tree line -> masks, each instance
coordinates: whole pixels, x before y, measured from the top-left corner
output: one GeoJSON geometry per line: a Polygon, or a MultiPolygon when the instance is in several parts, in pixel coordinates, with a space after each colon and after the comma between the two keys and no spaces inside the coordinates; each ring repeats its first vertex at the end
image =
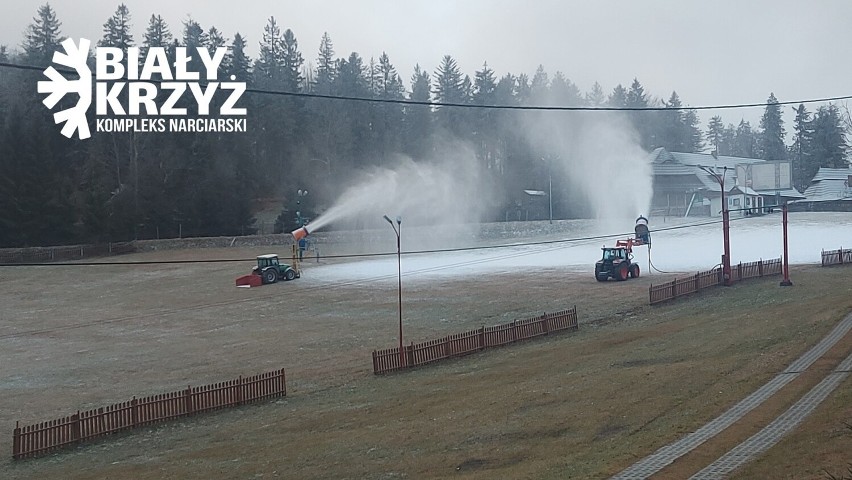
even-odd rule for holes
{"type": "MultiPolygon", "coordinates": [[[[294,221],[298,189],[311,191],[299,207],[307,215],[332,203],[341,185],[357,171],[370,166],[391,166],[400,153],[419,161],[437,155],[450,138],[472,144],[482,176],[500,192],[491,221],[503,218],[502,212],[518,202],[519,188],[542,188],[548,180],[538,161],[545,153],[522,132],[525,111],[377,103],[247,93],[239,105],[247,110],[248,132],[216,134],[100,132],[85,140],[63,138],[36,89],[41,73],[0,67],[0,247],[110,241],[184,235],[239,235],[253,232],[253,213],[265,202],[284,202],[288,207],[281,229],[294,221]]],[[[776,160],[792,159],[796,187],[804,188],[820,166],[845,167],[848,147],[840,108],[831,104],[811,113],[802,105],[797,108],[792,144],[788,147],[780,106],[771,93],[759,127],[744,121],[726,126],[720,116],[714,116],[703,130],[696,111],[687,109],[675,91],[664,101],[647,93],[638,78],[607,93],[598,82],[584,93],[560,70],[550,75],[542,65],[532,74],[498,74],[485,62],[470,77],[450,54],[442,57],[433,73],[417,64],[406,83],[386,53],[368,59],[355,52],[339,57],[328,32],[321,37],[314,61],[307,62],[295,34],[270,17],[258,39],[259,51],[255,59],[246,54],[249,39],[238,32],[229,38],[214,26],[206,28],[188,17],[176,31],[159,15],[151,14],[141,40],[133,38],[131,11],[122,3],[106,21],[98,45],[128,49],[161,47],[172,53],[175,47],[229,48],[218,78],[230,77],[261,90],[381,99],[476,105],[543,105],[646,108],[666,107],[659,111],[625,111],[635,131],[636,140],[647,152],[661,146],[671,151],[699,152],[714,148],[720,154],[776,160]]],[[[39,7],[18,51],[0,45],[0,61],[41,66],[49,65],[63,38],[60,21],[49,3],[39,7]]],[[[583,207],[558,201],[553,214],[560,218],[584,217],[583,207]]]]}

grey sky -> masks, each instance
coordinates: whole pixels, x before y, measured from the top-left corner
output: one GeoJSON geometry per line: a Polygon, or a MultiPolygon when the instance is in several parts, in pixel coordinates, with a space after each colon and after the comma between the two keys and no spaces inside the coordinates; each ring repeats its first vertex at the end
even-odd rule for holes
{"type": "MultiPolygon", "coordinates": [[[[407,83],[416,62],[432,73],[444,53],[453,55],[465,73],[472,75],[486,61],[500,76],[507,72],[532,74],[539,63],[552,75],[559,69],[585,93],[597,80],[608,94],[618,82],[628,86],[635,76],[652,95],[666,99],[675,89],[685,103],[692,105],[763,102],[772,90],[781,101],[852,94],[852,67],[847,50],[852,43],[852,2],[845,0],[790,1],[786,0],[763,1],[717,0],[712,2],[663,0],[592,1],[442,0],[417,1],[381,0],[252,1],[224,0],[125,0],[132,14],[135,40],[140,40],[151,13],[162,14],[175,34],[181,30],[181,23],[189,14],[206,29],[214,25],[230,39],[236,31],[248,37],[252,55],[256,54],[264,23],[273,15],[283,27],[293,29],[305,59],[314,63],[322,32],[330,33],[338,57],[357,51],[363,58],[377,57],[385,50],[407,83]]],[[[53,0],[65,36],[100,39],[102,26],[120,2],[116,0],[53,0]]],[[[16,49],[40,2],[3,1],[0,23],[0,43],[16,49]]],[[[756,126],[763,109],[718,112],[726,123],[737,123],[742,116],[756,126]]],[[[700,112],[702,123],[715,113],[700,112]]],[[[789,131],[790,107],[784,107],[789,131]]]]}

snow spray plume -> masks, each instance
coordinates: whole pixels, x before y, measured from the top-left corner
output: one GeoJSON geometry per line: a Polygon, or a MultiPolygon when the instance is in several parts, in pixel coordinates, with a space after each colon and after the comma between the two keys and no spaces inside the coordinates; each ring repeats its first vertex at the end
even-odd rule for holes
{"type": "Polygon", "coordinates": [[[369,228],[386,228],[382,215],[393,217],[402,216],[403,227],[433,227],[443,225],[455,225],[452,229],[444,228],[431,233],[418,231],[418,236],[408,236],[407,247],[446,244],[448,231],[458,232],[462,224],[479,222],[493,203],[491,194],[480,179],[476,157],[471,148],[464,143],[454,143],[445,147],[439,159],[416,162],[409,157],[399,156],[392,168],[377,167],[362,174],[349,188],[345,189],[336,202],[326,211],[307,226],[312,233],[333,223],[336,228],[358,229],[369,228]],[[428,242],[430,234],[436,242],[428,242]]]}
{"type": "Polygon", "coordinates": [[[633,220],[641,214],[647,215],[653,193],[652,170],[648,155],[639,145],[635,131],[623,115],[599,112],[566,114],[554,112],[540,112],[527,116],[524,133],[529,142],[540,150],[554,172],[561,171],[569,185],[552,185],[555,191],[558,187],[570,198],[572,191],[579,193],[586,202],[592,216],[597,219],[619,221],[627,219],[633,220]]]}

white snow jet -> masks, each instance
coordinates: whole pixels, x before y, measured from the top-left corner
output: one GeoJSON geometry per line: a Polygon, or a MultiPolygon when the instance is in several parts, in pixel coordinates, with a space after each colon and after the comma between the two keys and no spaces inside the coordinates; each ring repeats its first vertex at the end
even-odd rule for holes
{"type": "Polygon", "coordinates": [[[525,134],[532,145],[540,150],[554,172],[561,170],[568,182],[567,186],[554,184],[554,188],[573,189],[582,195],[593,218],[608,221],[632,220],[641,215],[648,215],[653,193],[653,175],[648,153],[640,147],[636,133],[624,115],[605,112],[544,112],[528,116],[525,134]]]}
{"type": "Polygon", "coordinates": [[[384,214],[403,218],[403,225],[436,226],[479,222],[489,206],[492,194],[479,179],[477,160],[473,150],[464,144],[453,144],[440,159],[418,162],[401,155],[393,168],[376,167],[361,175],[349,188],[345,189],[332,206],[307,226],[307,230],[314,232],[331,224],[339,224],[348,228],[382,228],[384,214]]]}

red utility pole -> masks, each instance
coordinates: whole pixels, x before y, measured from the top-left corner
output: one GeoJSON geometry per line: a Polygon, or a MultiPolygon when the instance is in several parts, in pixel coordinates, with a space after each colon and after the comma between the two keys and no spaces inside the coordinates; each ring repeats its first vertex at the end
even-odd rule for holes
{"type": "Polygon", "coordinates": [[[725,193],[725,174],[728,167],[724,167],[722,176],[717,178],[720,184],[721,190],[722,213],[723,219],[723,256],[722,260],[723,276],[723,283],[726,287],[732,285],[731,272],[730,249],[729,220],[729,213],[725,193]]]}
{"type": "Polygon", "coordinates": [[[709,174],[719,183],[721,191],[721,196],[723,228],[723,248],[722,263],[723,285],[728,286],[732,285],[731,264],[730,257],[729,212],[725,192],[725,175],[728,167],[722,167],[722,174],[720,175],[710,167],[701,165],[691,165],[699,168],[709,174]]]}
{"type": "Polygon", "coordinates": [[[789,277],[788,245],[788,208],[785,202],[782,207],[783,237],[783,269],[784,279],[780,282],[780,286],[792,286],[793,284],[789,277]]]}

